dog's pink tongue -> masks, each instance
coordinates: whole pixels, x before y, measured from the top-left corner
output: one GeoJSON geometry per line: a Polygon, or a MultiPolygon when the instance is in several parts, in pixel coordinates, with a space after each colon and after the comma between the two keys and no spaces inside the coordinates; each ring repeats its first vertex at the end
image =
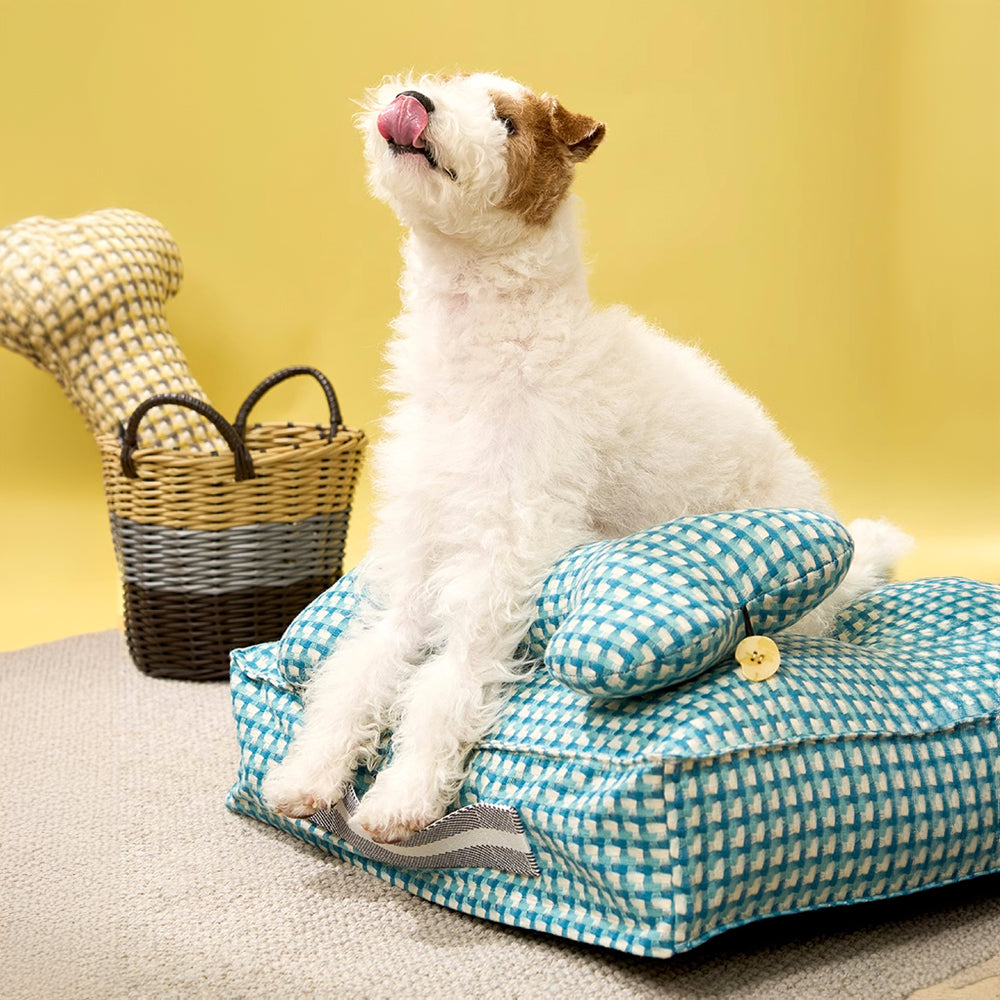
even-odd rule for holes
{"type": "Polygon", "coordinates": [[[407,95],[400,95],[378,116],[377,123],[379,132],[386,141],[405,147],[423,148],[425,144],[422,135],[428,124],[428,113],[419,100],[407,95]]]}

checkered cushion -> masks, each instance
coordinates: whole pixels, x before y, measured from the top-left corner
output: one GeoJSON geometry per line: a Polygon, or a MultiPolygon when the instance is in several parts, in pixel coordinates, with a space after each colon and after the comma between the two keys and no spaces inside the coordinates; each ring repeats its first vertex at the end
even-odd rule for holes
{"type": "MultiPolygon", "coordinates": [[[[475,749],[456,807],[485,802],[517,810],[538,874],[472,867],[419,870],[398,861],[373,859],[313,820],[292,820],[273,813],[259,795],[262,776],[284,754],[301,718],[301,694],[280,663],[284,645],[273,643],[234,653],[231,688],[242,762],[227,804],[433,902],[485,918],[643,955],[670,956],[725,930],[767,916],[902,894],[1000,869],[1000,587],[957,578],[889,585],[855,602],[837,617],[832,637],[817,639],[786,633],[778,637],[783,662],[777,675],[757,685],[744,681],[728,661],[680,685],[635,698],[596,701],[539,669],[516,689],[495,729],[475,749]]],[[[361,774],[361,793],[372,776],[361,774]]]]}
{"type": "Polygon", "coordinates": [[[292,622],[286,630],[279,644],[277,661],[282,674],[289,683],[299,686],[305,683],[319,663],[335,649],[339,639],[365,599],[357,567],[344,575],[336,583],[307,606],[292,622]]]}
{"type": "MultiPolygon", "coordinates": [[[[556,677],[574,689],[604,698],[639,694],[684,681],[730,655],[745,631],[742,609],[746,608],[756,632],[769,633],[788,627],[824,599],[836,587],[847,570],[853,550],[850,535],[839,523],[821,514],[804,510],[750,510],[679,519],[622,539],[581,546],[562,559],[545,582],[526,641],[528,656],[543,661],[556,677]]],[[[334,646],[363,598],[354,572],[304,610],[286,631],[279,658],[288,679],[299,684],[334,646]]]]}
{"type": "Polygon", "coordinates": [[[580,547],[561,561],[547,581],[539,605],[539,615],[529,634],[531,649],[564,684],[596,697],[620,697],[641,694],[685,681],[732,654],[739,640],[746,634],[742,609],[746,608],[755,632],[768,634],[788,627],[832,592],[847,571],[853,551],[851,536],[840,524],[820,514],[803,510],[751,510],[683,518],[623,539],[580,547]]]}

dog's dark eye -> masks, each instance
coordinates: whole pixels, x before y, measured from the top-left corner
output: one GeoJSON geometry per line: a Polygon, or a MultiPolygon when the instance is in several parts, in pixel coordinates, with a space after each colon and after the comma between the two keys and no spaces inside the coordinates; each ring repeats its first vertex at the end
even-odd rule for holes
{"type": "Polygon", "coordinates": [[[498,120],[504,127],[508,135],[513,135],[517,131],[514,122],[509,117],[499,116],[498,120]]]}

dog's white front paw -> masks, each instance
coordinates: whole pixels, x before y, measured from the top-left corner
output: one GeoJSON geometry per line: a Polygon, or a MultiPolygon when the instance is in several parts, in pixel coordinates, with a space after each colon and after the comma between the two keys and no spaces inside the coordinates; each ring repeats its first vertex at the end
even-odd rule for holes
{"type": "Polygon", "coordinates": [[[261,790],[264,798],[275,811],[286,816],[301,818],[308,817],[321,810],[329,809],[342,799],[344,787],[352,775],[341,768],[332,767],[324,760],[312,760],[303,755],[290,755],[284,761],[272,767],[263,780],[261,790]]]}
{"type": "Polygon", "coordinates": [[[374,784],[364,796],[354,818],[374,841],[387,844],[403,842],[444,815],[451,797],[426,775],[422,775],[395,762],[379,774],[374,784]]]}

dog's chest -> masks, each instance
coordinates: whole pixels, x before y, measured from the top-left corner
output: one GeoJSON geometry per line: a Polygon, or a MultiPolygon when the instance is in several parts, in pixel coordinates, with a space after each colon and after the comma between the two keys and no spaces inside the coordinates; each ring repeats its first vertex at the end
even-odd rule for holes
{"type": "Polygon", "coordinates": [[[564,368],[569,328],[568,311],[534,299],[531,295],[477,295],[454,293],[424,298],[397,318],[395,326],[400,335],[391,352],[391,386],[401,395],[411,397],[450,421],[477,410],[489,414],[545,397],[564,368]]]}
{"type": "Polygon", "coordinates": [[[396,322],[397,336],[390,348],[390,385],[397,397],[388,429],[397,454],[420,455],[422,468],[432,468],[441,493],[467,496],[474,482],[486,491],[504,488],[514,479],[544,480],[580,443],[566,424],[569,411],[564,396],[577,395],[580,387],[566,383],[562,335],[554,335],[553,329],[522,321],[510,323],[466,303],[436,303],[429,311],[403,313],[396,322]]]}

